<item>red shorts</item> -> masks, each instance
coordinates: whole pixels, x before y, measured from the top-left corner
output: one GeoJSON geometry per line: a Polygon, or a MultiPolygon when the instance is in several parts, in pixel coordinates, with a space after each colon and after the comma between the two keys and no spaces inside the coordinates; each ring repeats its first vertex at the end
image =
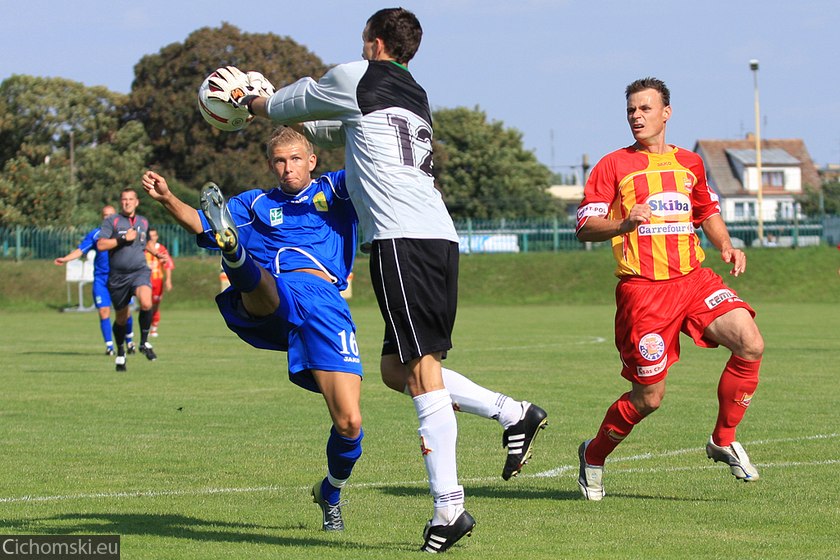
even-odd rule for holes
{"type": "Polygon", "coordinates": [[[161,301],[163,293],[163,278],[151,279],[152,291],[152,298],[153,304],[157,304],[161,301]]]}
{"type": "Polygon", "coordinates": [[[670,366],[679,361],[679,336],[681,331],[691,337],[697,346],[712,348],[719,345],[703,336],[705,329],[717,318],[737,308],[744,308],[754,317],[755,311],[739,298],[735,292],[724,284],[722,278],[709,268],[700,268],[682,277],[670,280],[657,281],[635,278],[620,281],[616,289],[615,343],[623,363],[622,376],[633,382],[647,385],[656,383],[664,379],[670,366]]]}

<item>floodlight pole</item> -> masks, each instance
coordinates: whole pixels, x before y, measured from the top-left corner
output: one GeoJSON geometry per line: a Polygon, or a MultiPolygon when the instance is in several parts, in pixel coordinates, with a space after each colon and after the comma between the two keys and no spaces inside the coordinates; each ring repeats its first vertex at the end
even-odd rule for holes
{"type": "Polygon", "coordinates": [[[758,182],[757,189],[757,209],[758,229],[757,233],[760,247],[764,245],[763,210],[763,182],[761,152],[760,118],[758,76],[759,61],[756,59],[751,59],[749,63],[754,76],[755,134],[756,168],[758,182]]]}

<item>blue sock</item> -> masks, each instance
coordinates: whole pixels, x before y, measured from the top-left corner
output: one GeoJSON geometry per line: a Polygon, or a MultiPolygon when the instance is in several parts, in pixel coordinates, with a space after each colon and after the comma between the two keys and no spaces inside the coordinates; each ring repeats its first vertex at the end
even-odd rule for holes
{"type": "Polygon", "coordinates": [[[259,284],[261,277],[261,268],[257,265],[248,252],[237,245],[237,251],[235,255],[227,253],[223,253],[222,266],[232,286],[240,291],[245,293],[254,291],[259,284]]]}
{"type": "Polygon", "coordinates": [[[326,448],[329,476],[323,480],[321,488],[321,495],[329,504],[337,504],[340,500],[341,489],[349,478],[355,464],[362,453],[362,447],[361,443],[364,435],[362,430],[357,438],[351,439],[340,435],[332,426],[326,448]]]}
{"type": "Polygon", "coordinates": [[[102,335],[107,347],[113,347],[113,343],[111,331],[111,325],[110,318],[100,318],[100,326],[102,335]]]}
{"type": "Polygon", "coordinates": [[[126,325],[125,330],[125,340],[128,345],[133,344],[133,319],[132,315],[129,315],[126,325]]]}

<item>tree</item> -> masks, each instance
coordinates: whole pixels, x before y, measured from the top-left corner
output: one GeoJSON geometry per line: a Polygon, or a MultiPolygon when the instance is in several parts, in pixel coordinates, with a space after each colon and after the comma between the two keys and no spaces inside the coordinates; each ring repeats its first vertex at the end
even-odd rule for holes
{"type": "Polygon", "coordinates": [[[803,195],[797,198],[803,213],[809,216],[818,217],[824,214],[840,215],[840,182],[834,181],[823,184],[821,189],[817,189],[807,186],[805,187],[803,195]]]}
{"type": "Polygon", "coordinates": [[[77,187],[69,184],[69,166],[65,165],[62,156],[53,161],[54,165],[46,164],[34,166],[25,157],[19,156],[7,161],[0,176],[0,224],[7,226],[15,225],[64,226],[75,224],[76,197],[77,187]]]}
{"type": "Polygon", "coordinates": [[[119,126],[119,106],[125,102],[125,96],[112,92],[101,86],[87,87],[80,83],[61,78],[47,78],[22,75],[14,75],[0,83],[0,166],[14,157],[24,157],[33,165],[40,165],[49,156],[69,148],[71,132],[76,147],[96,145],[107,140],[119,126]]]}
{"type": "Polygon", "coordinates": [[[0,84],[0,192],[0,224],[52,226],[87,225],[98,222],[102,205],[106,203],[115,204],[120,190],[126,186],[137,184],[150,154],[149,141],[142,126],[136,122],[127,122],[122,128],[120,108],[126,101],[126,97],[101,87],[87,87],[80,83],[60,78],[45,78],[15,75],[0,84]]]}
{"type": "MultiPolygon", "coordinates": [[[[135,77],[128,107],[129,116],[142,122],[152,142],[154,161],[172,177],[184,182],[188,187],[197,190],[207,181],[213,181],[230,194],[246,189],[264,186],[270,181],[264,147],[273,125],[265,120],[255,120],[244,130],[232,133],[219,131],[204,121],[196,107],[198,86],[211,71],[221,66],[234,65],[245,71],[256,70],[261,72],[278,88],[305,76],[320,77],[327,69],[319,58],[289,38],[270,34],[244,33],[234,26],[224,22],[220,28],[202,28],[190,34],[183,43],[174,43],[165,47],[157,54],[143,57],[135,67],[135,77]]],[[[343,152],[339,150],[318,150],[323,169],[343,167],[343,152]]]]}
{"type": "Polygon", "coordinates": [[[472,110],[462,107],[453,109],[441,109],[434,112],[435,140],[434,174],[447,206],[453,218],[497,219],[502,218],[527,218],[556,215],[557,207],[547,190],[553,175],[547,167],[539,163],[533,153],[523,149],[521,133],[514,129],[505,129],[500,121],[488,122],[485,113],[477,108],[472,110]]]}

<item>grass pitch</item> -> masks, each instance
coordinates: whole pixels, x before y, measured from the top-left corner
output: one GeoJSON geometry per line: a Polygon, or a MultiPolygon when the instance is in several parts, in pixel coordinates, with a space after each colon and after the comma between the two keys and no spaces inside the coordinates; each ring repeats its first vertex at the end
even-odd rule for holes
{"type": "MultiPolygon", "coordinates": [[[[123,559],[325,558],[416,558],[431,505],[416,436],[416,417],[408,397],[387,390],[378,379],[378,349],[383,325],[374,306],[354,306],[367,377],[363,387],[364,453],[344,494],[347,531],[339,536],[320,532],[320,513],[308,491],[326,472],[324,450],[329,421],[321,396],[300,390],[286,379],[284,354],[253,350],[228,331],[209,302],[206,309],[164,309],[156,363],[130,355],[127,374],[115,374],[112,359],[101,355],[97,321],[93,313],[1,312],[0,533],[45,534],[121,534],[123,559]]],[[[671,370],[664,407],[643,422],[608,460],[605,481],[607,496],[600,504],[581,500],[576,484],[578,443],[594,434],[607,406],[628,386],[618,373],[618,358],[612,342],[612,305],[461,306],[453,351],[446,364],[488,387],[538,403],[549,412],[549,427],[538,438],[534,458],[519,477],[506,483],[500,477],[504,456],[498,423],[459,413],[459,474],[467,492],[467,506],[477,520],[476,531],[446,554],[464,558],[837,558],[840,554],[840,415],[837,411],[840,317],[836,305],[755,304],[767,347],[759,389],[738,435],[761,472],[760,482],[738,483],[725,466],[709,461],[702,450],[716,417],[716,381],[728,355],[725,350],[698,350],[684,337],[682,361],[671,370]]]]}

